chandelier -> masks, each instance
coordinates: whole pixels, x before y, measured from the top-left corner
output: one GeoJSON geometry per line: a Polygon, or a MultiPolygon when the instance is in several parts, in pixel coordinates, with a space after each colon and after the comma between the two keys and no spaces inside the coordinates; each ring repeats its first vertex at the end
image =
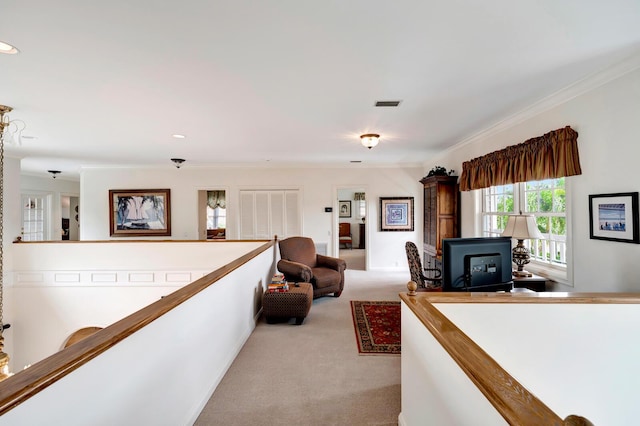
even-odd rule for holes
{"type": "Polygon", "coordinates": [[[3,298],[4,294],[3,271],[3,254],[4,238],[3,234],[4,216],[3,212],[4,184],[4,149],[5,139],[9,133],[8,129],[12,124],[7,114],[12,111],[11,107],[0,105],[0,382],[11,375],[9,372],[9,356],[4,351],[4,340],[3,331],[10,326],[3,323],[3,298]]]}

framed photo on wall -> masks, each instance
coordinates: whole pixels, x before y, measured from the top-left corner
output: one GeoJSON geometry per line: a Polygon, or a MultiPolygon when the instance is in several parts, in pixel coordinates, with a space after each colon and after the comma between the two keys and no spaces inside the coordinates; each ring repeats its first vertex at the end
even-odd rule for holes
{"type": "Polygon", "coordinates": [[[620,193],[589,195],[590,238],[595,239],[640,244],[640,233],[638,215],[638,192],[631,192],[629,193],[620,193]]]}
{"type": "Polygon", "coordinates": [[[133,189],[131,190],[109,190],[110,224],[110,235],[127,237],[148,236],[171,236],[170,211],[170,189],[133,189]]]}
{"type": "Polygon", "coordinates": [[[339,207],[339,217],[342,218],[349,218],[352,216],[351,211],[351,201],[349,200],[341,200],[340,199],[338,209],[339,207]]]}
{"type": "Polygon", "coordinates": [[[380,231],[414,231],[414,197],[380,197],[380,231]]]}

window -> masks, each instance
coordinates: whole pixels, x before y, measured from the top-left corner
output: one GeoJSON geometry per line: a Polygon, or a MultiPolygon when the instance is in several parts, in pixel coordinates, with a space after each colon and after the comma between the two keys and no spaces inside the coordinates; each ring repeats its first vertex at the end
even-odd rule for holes
{"type": "Polygon", "coordinates": [[[357,210],[357,215],[356,217],[360,219],[365,217],[366,215],[366,201],[364,200],[357,200],[356,203],[357,210]]]}
{"type": "Polygon", "coordinates": [[[207,229],[217,229],[226,228],[226,209],[219,206],[213,209],[207,205],[207,229]]]}
{"type": "Polygon", "coordinates": [[[545,271],[554,278],[564,281],[568,279],[567,270],[569,255],[567,233],[567,211],[565,177],[559,178],[490,187],[482,190],[482,230],[483,236],[499,236],[504,229],[508,219],[508,215],[521,212],[533,214],[536,218],[537,225],[544,238],[535,240],[525,240],[524,244],[531,251],[531,269],[537,269],[545,271]]]}

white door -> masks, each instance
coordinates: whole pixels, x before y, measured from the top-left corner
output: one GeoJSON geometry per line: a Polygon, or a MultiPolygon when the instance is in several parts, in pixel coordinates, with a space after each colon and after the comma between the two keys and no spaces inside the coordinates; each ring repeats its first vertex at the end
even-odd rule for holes
{"type": "Polygon", "coordinates": [[[301,234],[301,209],[299,203],[300,198],[298,190],[241,190],[240,195],[240,231],[241,239],[271,239],[276,236],[280,239],[301,234]]]}
{"type": "Polygon", "coordinates": [[[50,195],[36,194],[22,194],[22,241],[41,241],[50,240],[50,232],[49,228],[50,214],[50,195]]]}

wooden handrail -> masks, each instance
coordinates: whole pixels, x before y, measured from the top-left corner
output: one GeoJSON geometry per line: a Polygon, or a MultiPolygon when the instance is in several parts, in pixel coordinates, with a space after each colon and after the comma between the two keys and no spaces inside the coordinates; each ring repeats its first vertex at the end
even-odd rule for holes
{"type": "Polygon", "coordinates": [[[575,419],[582,419],[588,424],[588,420],[578,416],[568,416],[564,421],[547,406],[530,392],[506,371],[490,356],[435,307],[432,303],[524,303],[555,304],[559,303],[570,304],[640,304],[640,294],[636,293],[457,293],[420,293],[416,296],[410,296],[401,292],[400,297],[452,358],[509,424],[528,425],[553,425],[574,424],[575,419]]]}
{"type": "Polygon", "coordinates": [[[186,301],[257,256],[275,245],[277,241],[271,240],[222,267],[160,299],[69,347],[58,352],[17,373],[0,383],[0,416],[28,399],[118,343],[124,339],[182,303],[186,301]]]}

